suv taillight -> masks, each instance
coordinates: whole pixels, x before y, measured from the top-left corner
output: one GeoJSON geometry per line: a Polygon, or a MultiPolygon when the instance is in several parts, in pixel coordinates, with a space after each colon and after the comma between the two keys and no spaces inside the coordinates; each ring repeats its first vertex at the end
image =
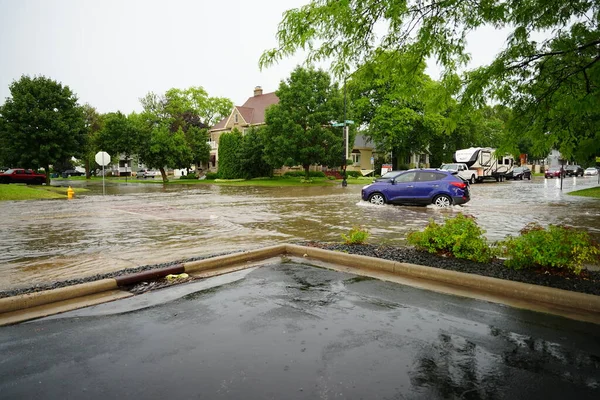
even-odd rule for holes
{"type": "Polygon", "coordinates": [[[465,189],[467,185],[467,183],[463,182],[451,181],[450,184],[457,187],[461,189],[465,189]]]}

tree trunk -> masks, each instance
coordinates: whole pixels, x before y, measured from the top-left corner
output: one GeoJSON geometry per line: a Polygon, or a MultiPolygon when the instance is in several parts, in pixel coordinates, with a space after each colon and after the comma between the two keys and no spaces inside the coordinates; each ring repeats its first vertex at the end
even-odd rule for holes
{"type": "Polygon", "coordinates": [[[90,162],[89,157],[86,157],[85,163],[86,175],[86,179],[91,179],[90,162]]]}
{"type": "Polygon", "coordinates": [[[305,171],[305,180],[310,180],[310,176],[309,171],[310,164],[304,164],[303,167],[305,171]]]}
{"type": "Polygon", "coordinates": [[[164,167],[160,167],[159,169],[161,173],[162,178],[164,183],[166,183],[168,182],[167,175],[165,171],[164,167]]]}
{"type": "Polygon", "coordinates": [[[46,185],[49,186],[50,184],[50,169],[49,164],[47,164],[43,167],[45,168],[46,176],[46,185]]]}

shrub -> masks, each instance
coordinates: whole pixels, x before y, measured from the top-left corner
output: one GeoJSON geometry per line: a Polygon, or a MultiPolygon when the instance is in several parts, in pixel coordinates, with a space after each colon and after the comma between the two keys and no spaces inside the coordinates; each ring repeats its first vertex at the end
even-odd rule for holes
{"type": "Polygon", "coordinates": [[[211,172],[207,172],[205,175],[207,180],[214,180],[219,178],[219,174],[217,173],[211,172]]]}
{"type": "Polygon", "coordinates": [[[431,219],[424,231],[420,232],[413,232],[409,234],[407,239],[409,243],[421,250],[425,250],[431,253],[436,253],[449,254],[457,258],[466,259],[478,262],[487,262],[491,260],[493,252],[486,239],[483,235],[486,232],[480,228],[473,217],[463,215],[461,212],[456,217],[447,219],[443,225],[438,224],[431,219]]]}
{"type": "Polygon", "coordinates": [[[533,267],[538,267],[558,269],[565,269],[576,274],[580,273],[584,263],[591,263],[599,261],[600,249],[597,243],[593,242],[587,232],[579,231],[569,227],[552,225],[545,229],[536,223],[529,223],[520,232],[520,236],[516,237],[509,236],[499,243],[502,253],[506,258],[505,265],[511,268],[518,269],[533,267]]]}
{"type": "Polygon", "coordinates": [[[357,178],[362,175],[359,171],[347,171],[347,175],[350,177],[357,178]]]}
{"type": "Polygon", "coordinates": [[[331,180],[335,180],[336,179],[335,176],[330,175],[326,177],[328,178],[326,179],[331,180]]]}
{"type": "Polygon", "coordinates": [[[369,232],[357,226],[355,226],[350,230],[348,235],[343,234],[340,236],[344,239],[345,243],[349,245],[362,244],[366,243],[366,239],[367,240],[369,236],[369,232]]]}
{"type": "Polygon", "coordinates": [[[398,166],[398,170],[406,170],[414,168],[414,164],[409,164],[411,165],[405,164],[399,164],[398,166]]]}
{"type": "Polygon", "coordinates": [[[304,171],[288,171],[283,174],[283,177],[287,178],[298,177],[304,177],[305,175],[304,171]]]}
{"type": "Polygon", "coordinates": [[[180,179],[186,180],[191,180],[198,179],[198,177],[193,173],[189,173],[189,174],[180,176],[180,179]]]}
{"type": "MultiPolygon", "coordinates": [[[[292,177],[297,177],[304,178],[306,175],[304,171],[289,171],[285,173],[284,172],[283,177],[289,178],[292,177]]],[[[309,177],[325,177],[325,173],[321,171],[309,171],[309,177]]]]}

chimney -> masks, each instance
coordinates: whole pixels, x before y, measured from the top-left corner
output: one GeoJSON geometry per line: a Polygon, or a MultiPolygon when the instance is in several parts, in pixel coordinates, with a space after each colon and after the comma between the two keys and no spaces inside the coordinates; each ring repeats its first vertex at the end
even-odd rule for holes
{"type": "Polygon", "coordinates": [[[257,96],[262,95],[263,92],[261,86],[256,86],[254,89],[254,96],[257,96]]]}

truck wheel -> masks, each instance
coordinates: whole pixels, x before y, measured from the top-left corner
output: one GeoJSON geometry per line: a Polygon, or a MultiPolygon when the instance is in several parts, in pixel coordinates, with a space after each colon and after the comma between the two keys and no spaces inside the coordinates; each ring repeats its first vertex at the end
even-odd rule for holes
{"type": "Polygon", "coordinates": [[[474,173],[470,178],[469,181],[470,184],[475,184],[476,180],[474,173]]]}

